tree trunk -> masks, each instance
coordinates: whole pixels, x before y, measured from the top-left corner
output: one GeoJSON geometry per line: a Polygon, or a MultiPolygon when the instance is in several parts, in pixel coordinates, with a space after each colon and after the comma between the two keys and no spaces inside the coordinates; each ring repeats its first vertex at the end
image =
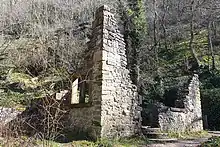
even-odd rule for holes
{"type": "Polygon", "coordinates": [[[189,48],[191,51],[192,55],[196,62],[196,67],[195,67],[196,69],[199,68],[200,64],[199,65],[199,60],[196,54],[196,52],[193,46],[194,36],[194,0],[191,1],[190,10],[191,14],[190,27],[190,37],[189,48]]]}
{"type": "Polygon", "coordinates": [[[156,4],[156,0],[154,0],[154,4],[153,2],[154,8],[154,15],[153,28],[153,32],[154,46],[155,55],[157,64],[158,64],[159,58],[158,60],[158,56],[157,43],[158,45],[157,38],[157,19],[156,4]]]}
{"type": "Polygon", "coordinates": [[[162,22],[162,26],[164,38],[164,43],[166,51],[168,50],[167,43],[167,36],[166,25],[165,21],[166,15],[165,0],[163,0],[163,11],[162,22]]]}
{"type": "Polygon", "coordinates": [[[211,30],[211,26],[212,22],[210,21],[209,20],[208,27],[208,46],[210,53],[211,51],[212,65],[212,69],[213,71],[216,67],[215,66],[215,57],[213,49],[212,39],[211,30]]]}

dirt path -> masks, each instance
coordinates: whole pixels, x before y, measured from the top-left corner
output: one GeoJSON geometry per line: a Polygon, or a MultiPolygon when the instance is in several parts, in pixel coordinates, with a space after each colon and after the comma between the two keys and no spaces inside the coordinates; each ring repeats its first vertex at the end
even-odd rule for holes
{"type": "Polygon", "coordinates": [[[156,143],[146,146],[149,147],[198,147],[204,142],[208,141],[208,139],[214,136],[216,137],[220,137],[220,131],[209,131],[209,136],[208,136],[204,138],[195,139],[189,140],[178,140],[177,142],[169,143],[156,143]]]}
{"type": "Polygon", "coordinates": [[[201,139],[187,140],[178,140],[177,142],[171,143],[157,143],[146,146],[148,147],[199,147],[201,144],[202,143],[207,141],[209,139],[207,138],[199,138],[201,139]]]}

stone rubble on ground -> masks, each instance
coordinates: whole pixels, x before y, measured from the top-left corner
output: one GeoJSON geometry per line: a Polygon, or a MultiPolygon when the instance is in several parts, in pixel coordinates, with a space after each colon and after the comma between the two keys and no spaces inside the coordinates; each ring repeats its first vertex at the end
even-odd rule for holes
{"type": "Polygon", "coordinates": [[[0,107],[0,124],[3,125],[7,124],[8,123],[14,119],[20,114],[23,112],[17,110],[13,108],[8,108],[0,107]]]}

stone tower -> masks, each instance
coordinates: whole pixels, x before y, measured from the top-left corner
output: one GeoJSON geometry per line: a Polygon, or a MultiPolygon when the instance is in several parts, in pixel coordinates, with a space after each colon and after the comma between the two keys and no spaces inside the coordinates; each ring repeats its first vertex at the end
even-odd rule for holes
{"type": "Polygon", "coordinates": [[[72,124],[83,131],[88,131],[91,136],[96,137],[122,137],[131,136],[139,133],[141,124],[141,115],[140,98],[138,97],[137,88],[132,82],[127,67],[127,60],[124,36],[120,31],[117,21],[107,6],[103,6],[97,10],[94,22],[92,28],[92,37],[89,43],[89,47],[87,53],[87,69],[89,77],[88,84],[89,92],[89,102],[87,107],[83,106],[78,107],[71,110],[72,124]]]}

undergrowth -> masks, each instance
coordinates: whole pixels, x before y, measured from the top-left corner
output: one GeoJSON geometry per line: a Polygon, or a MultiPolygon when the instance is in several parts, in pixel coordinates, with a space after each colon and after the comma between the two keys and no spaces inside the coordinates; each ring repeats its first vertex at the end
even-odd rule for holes
{"type": "Polygon", "coordinates": [[[70,143],[60,143],[48,140],[41,140],[30,138],[23,136],[19,138],[12,138],[6,141],[2,141],[0,142],[0,146],[14,146],[19,147],[25,145],[32,145],[36,147],[40,146],[47,147],[64,147],[62,146],[69,147],[135,147],[148,144],[149,143],[147,139],[139,138],[120,139],[115,139],[111,140],[107,139],[102,139],[95,142],[83,140],[81,141],[74,141],[70,143]]]}
{"type": "Polygon", "coordinates": [[[209,136],[208,132],[203,130],[204,131],[192,132],[188,131],[179,133],[173,132],[168,132],[168,136],[172,138],[187,139],[192,139],[205,137],[209,136]]]}
{"type": "Polygon", "coordinates": [[[72,143],[73,147],[134,147],[142,145],[145,145],[149,143],[147,139],[141,138],[125,138],[121,139],[111,139],[113,140],[106,139],[102,139],[95,142],[83,141],[75,141],[72,143]]]}
{"type": "Polygon", "coordinates": [[[220,145],[220,137],[213,137],[211,138],[206,142],[201,145],[201,147],[219,147],[220,145]]]}

